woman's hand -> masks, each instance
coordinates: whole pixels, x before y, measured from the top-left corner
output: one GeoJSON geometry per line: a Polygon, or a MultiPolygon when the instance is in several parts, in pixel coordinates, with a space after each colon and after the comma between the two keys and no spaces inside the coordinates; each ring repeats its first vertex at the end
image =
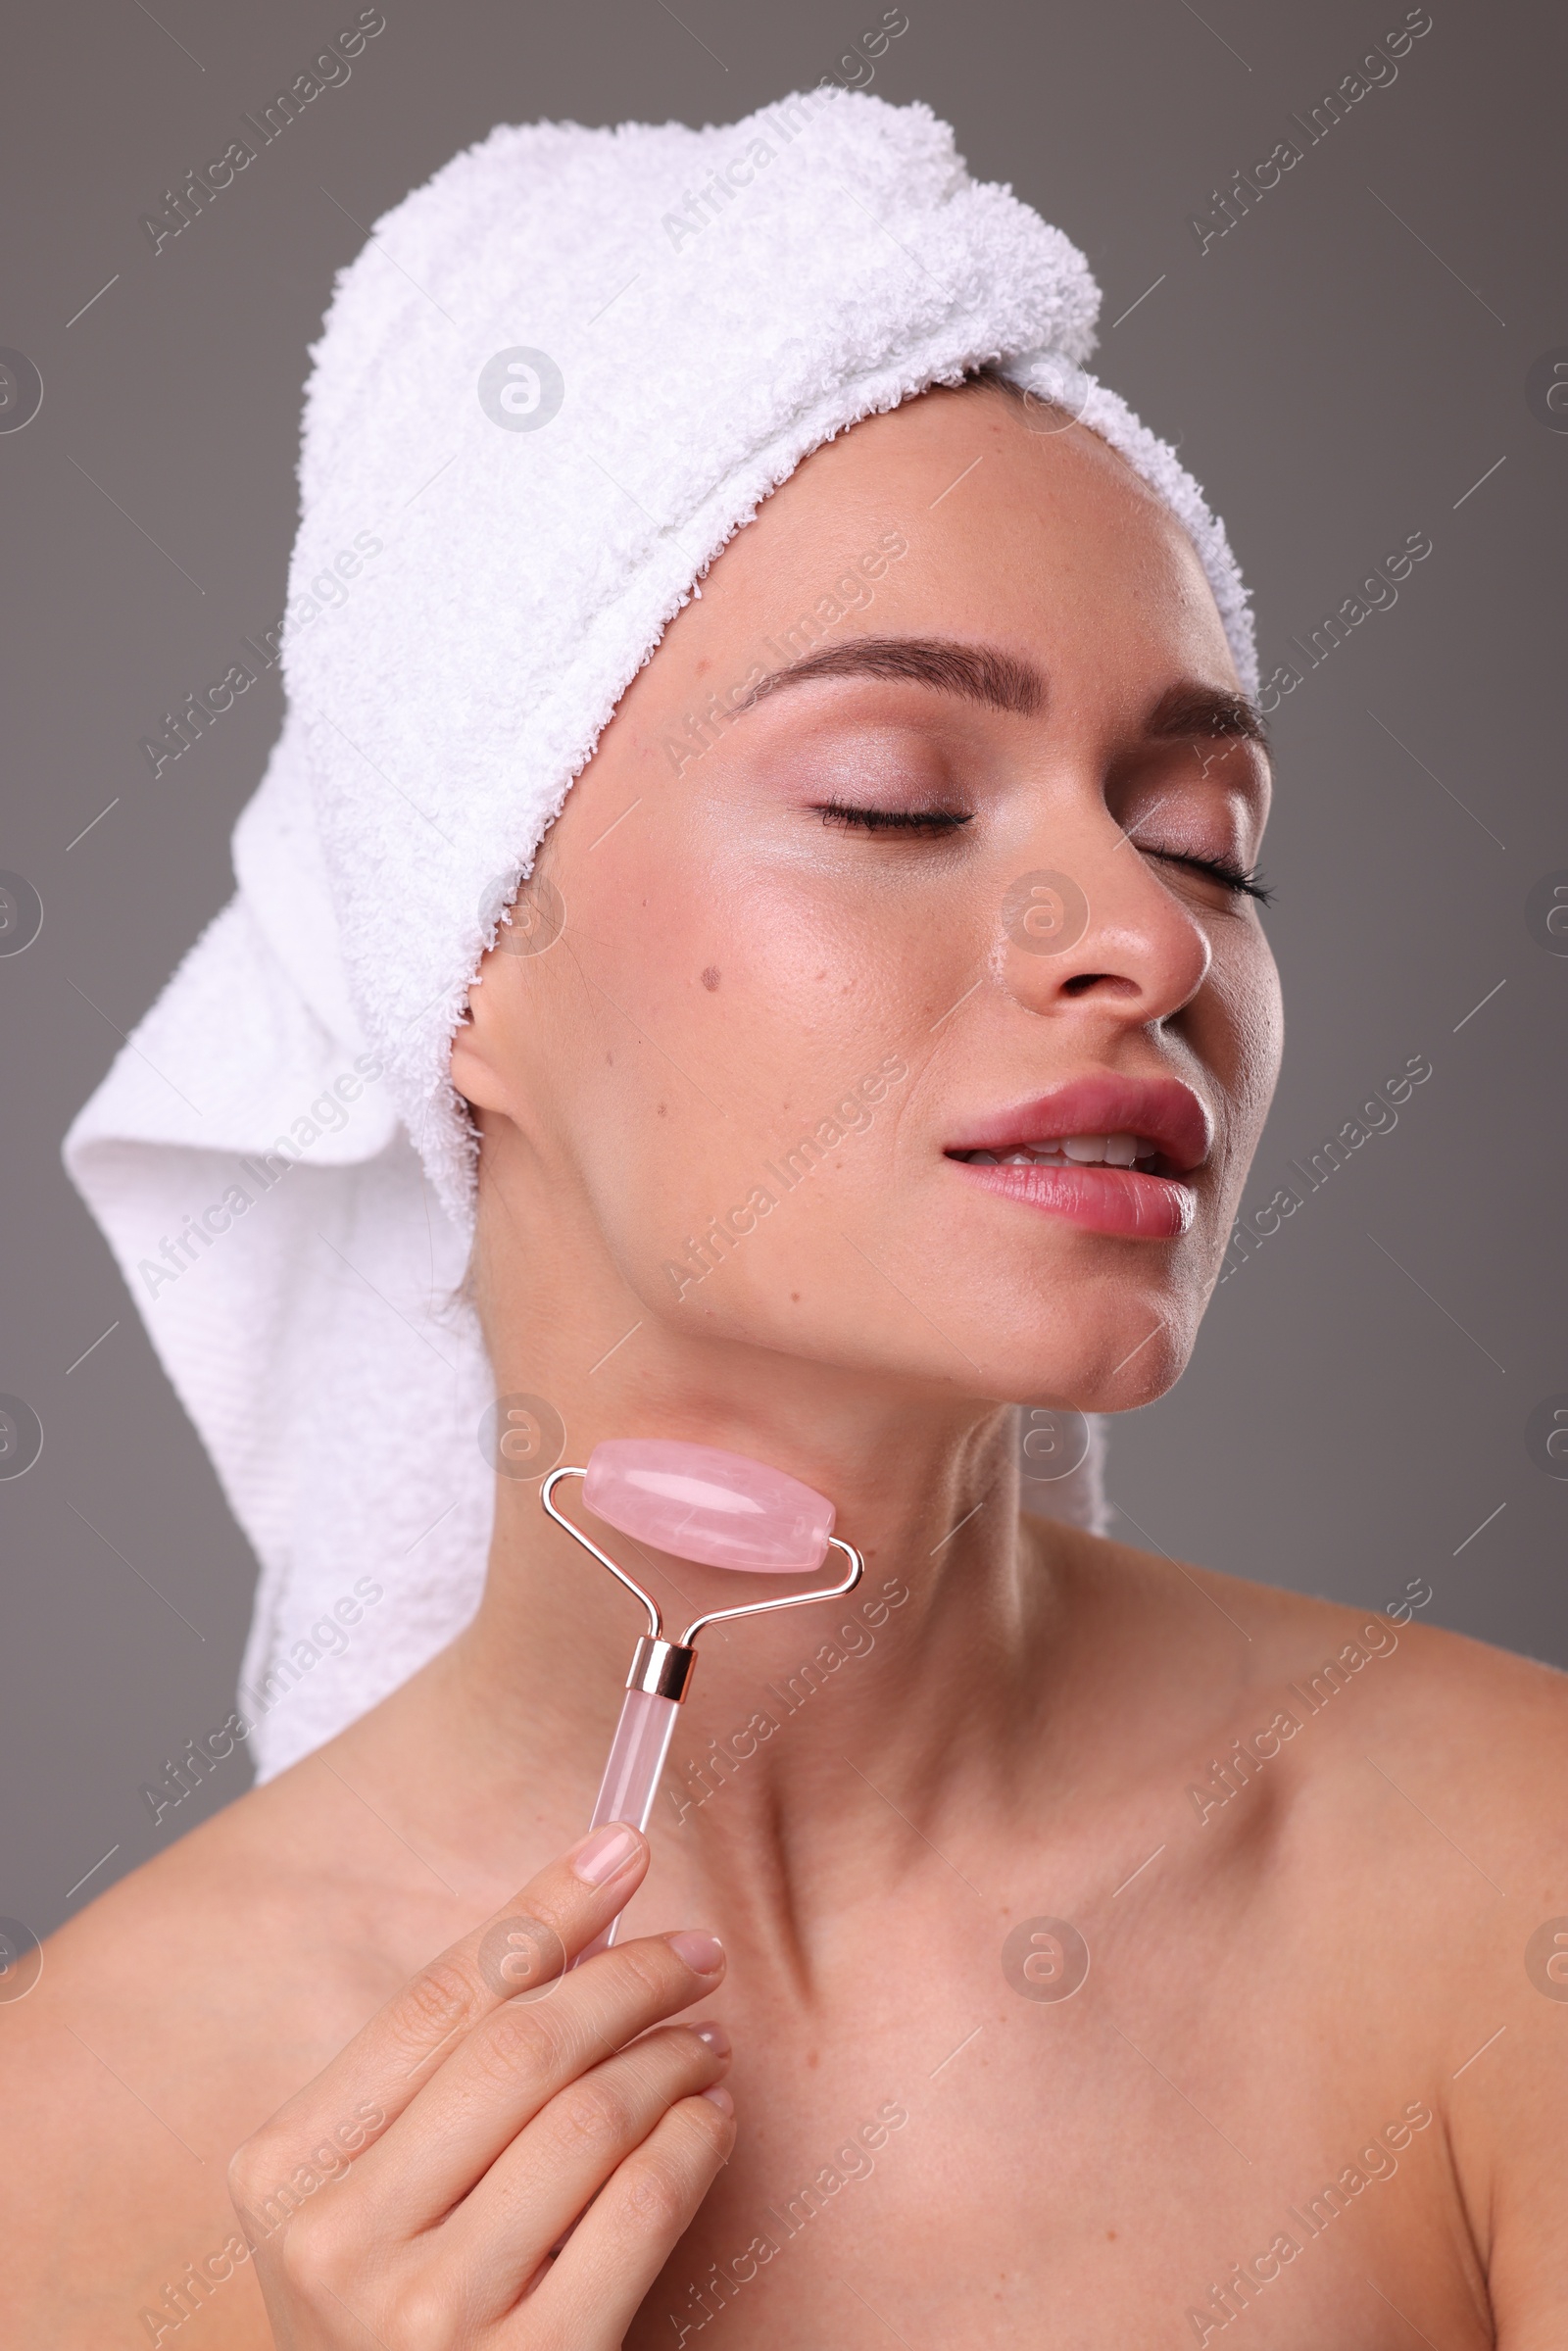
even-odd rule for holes
{"type": "Polygon", "coordinates": [[[696,1932],[618,1944],[568,1974],[568,1963],[623,1906],[647,1868],[646,1840],[622,1825],[603,1829],[532,1880],[514,1906],[423,1968],[315,2080],[243,2145],[230,2166],[229,2187],[248,2237],[276,2341],[283,2351],[613,2351],[733,2145],[732,2099],[716,2083],[728,2065],[728,2038],[716,2025],[649,2029],[718,1986],[725,1961],[715,1937],[696,1932]]]}

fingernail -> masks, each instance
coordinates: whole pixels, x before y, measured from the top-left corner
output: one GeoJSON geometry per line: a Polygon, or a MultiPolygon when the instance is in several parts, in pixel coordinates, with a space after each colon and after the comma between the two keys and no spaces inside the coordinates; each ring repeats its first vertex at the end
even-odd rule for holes
{"type": "Polygon", "coordinates": [[[666,1936],[669,1947],[698,1975],[714,1975],[723,1964],[723,1948],[717,1937],[702,1931],[684,1931],[666,1936]]]}
{"type": "Polygon", "coordinates": [[[721,2112],[732,2116],[735,2110],[733,2096],[723,2084],[715,2084],[701,2092],[702,2096],[716,2106],[721,2112]]]}
{"type": "Polygon", "coordinates": [[[732,2045],[729,2035],[721,2025],[713,2021],[707,2021],[689,2028],[715,2055],[722,2057],[730,2054],[732,2045]]]}
{"type": "Polygon", "coordinates": [[[610,1824],[590,1836],[569,1857],[573,1873],[585,1884],[595,1886],[604,1885],[629,1860],[636,1849],[638,1840],[633,1831],[621,1824],[610,1824]]]}

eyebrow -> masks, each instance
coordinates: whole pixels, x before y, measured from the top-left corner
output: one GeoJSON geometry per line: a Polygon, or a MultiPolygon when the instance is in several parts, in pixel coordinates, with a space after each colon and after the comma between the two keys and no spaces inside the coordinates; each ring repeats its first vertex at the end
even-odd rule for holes
{"type": "Polygon", "coordinates": [[[1255,704],[1244,694],[1184,681],[1165,690],[1145,721],[1145,735],[1153,740],[1176,740],[1201,736],[1250,740],[1268,752],[1269,738],[1264,720],[1255,704]]]}
{"type": "MultiPolygon", "coordinates": [[[[1044,673],[1024,658],[989,647],[937,639],[866,637],[809,654],[762,678],[738,708],[749,709],[767,696],[795,685],[854,676],[918,684],[1014,714],[1036,716],[1047,707],[1048,687],[1044,673]]],[[[1151,740],[1179,740],[1197,737],[1246,739],[1268,749],[1268,735],[1261,713],[1248,696],[1193,681],[1182,681],[1164,690],[1145,720],[1143,732],[1151,740]]]]}
{"type": "Polygon", "coordinates": [[[810,654],[762,679],[747,698],[745,708],[791,685],[855,675],[921,685],[1022,715],[1036,715],[1046,706],[1047,686],[1044,675],[1026,660],[995,649],[941,640],[894,637],[867,637],[810,654]]]}

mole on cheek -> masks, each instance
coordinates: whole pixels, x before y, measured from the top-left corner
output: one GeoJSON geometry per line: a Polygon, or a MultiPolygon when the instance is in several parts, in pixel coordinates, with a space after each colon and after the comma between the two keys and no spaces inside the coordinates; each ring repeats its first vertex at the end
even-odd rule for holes
{"type": "Polygon", "coordinates": [[[703,986],[710,992],[716,991],[720,984],[720,973],[717,967],[710,965],[702,972],[701,977],[703,986]]]}

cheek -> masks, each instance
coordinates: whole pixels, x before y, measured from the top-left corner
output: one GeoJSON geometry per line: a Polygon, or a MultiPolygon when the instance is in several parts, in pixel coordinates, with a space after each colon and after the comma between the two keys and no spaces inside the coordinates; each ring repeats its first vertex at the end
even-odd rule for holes
{"type": "Polygon", "coordinates": [[[1238,1091],[1251,1123],[1249,1137],[1252,1149],[1255,1145],[1271,1103],[1282,1061],[1284,1038],[1283,999],[1278,969],[1271,951],[1259,931],[1248,961],[1241,1027],[1240,1085],[1238,1091]]]}
{"type": "Polygon", "coordinates": [[[1202,1059],[1218,1089],[1224,1116],[1223,1229],[1227,1233],[1268,1113],[1279,1073],[1283,1051],[1284,1015],[1278,969],[1266,939],[1257,925],[1240,926],[1215,955],[1201,1007],[1194,1007],[1193,1031],[1202,1059]]]}
{"type": "Polygon", "coordinates": [[[896,888],[850,891],[793,854],[780,859],[669,838],[655,844],[651,828],[578,880],[564,878],[588,1013],[569,1140],[597,1220],[619,1269],[650,1306],[694,1304],[694,1293],[679,1286],[692,1242],[726,1272],[713,1283],[699,1254],[703,1312],[755,1322],[799,1288],[818,1290],[829,1226],[892,1180],[899,1116],[937,1017],[962,991],[973,962],[972,941],[956,919],[951,937],[913,912],[911,893],[896,888]]]}

